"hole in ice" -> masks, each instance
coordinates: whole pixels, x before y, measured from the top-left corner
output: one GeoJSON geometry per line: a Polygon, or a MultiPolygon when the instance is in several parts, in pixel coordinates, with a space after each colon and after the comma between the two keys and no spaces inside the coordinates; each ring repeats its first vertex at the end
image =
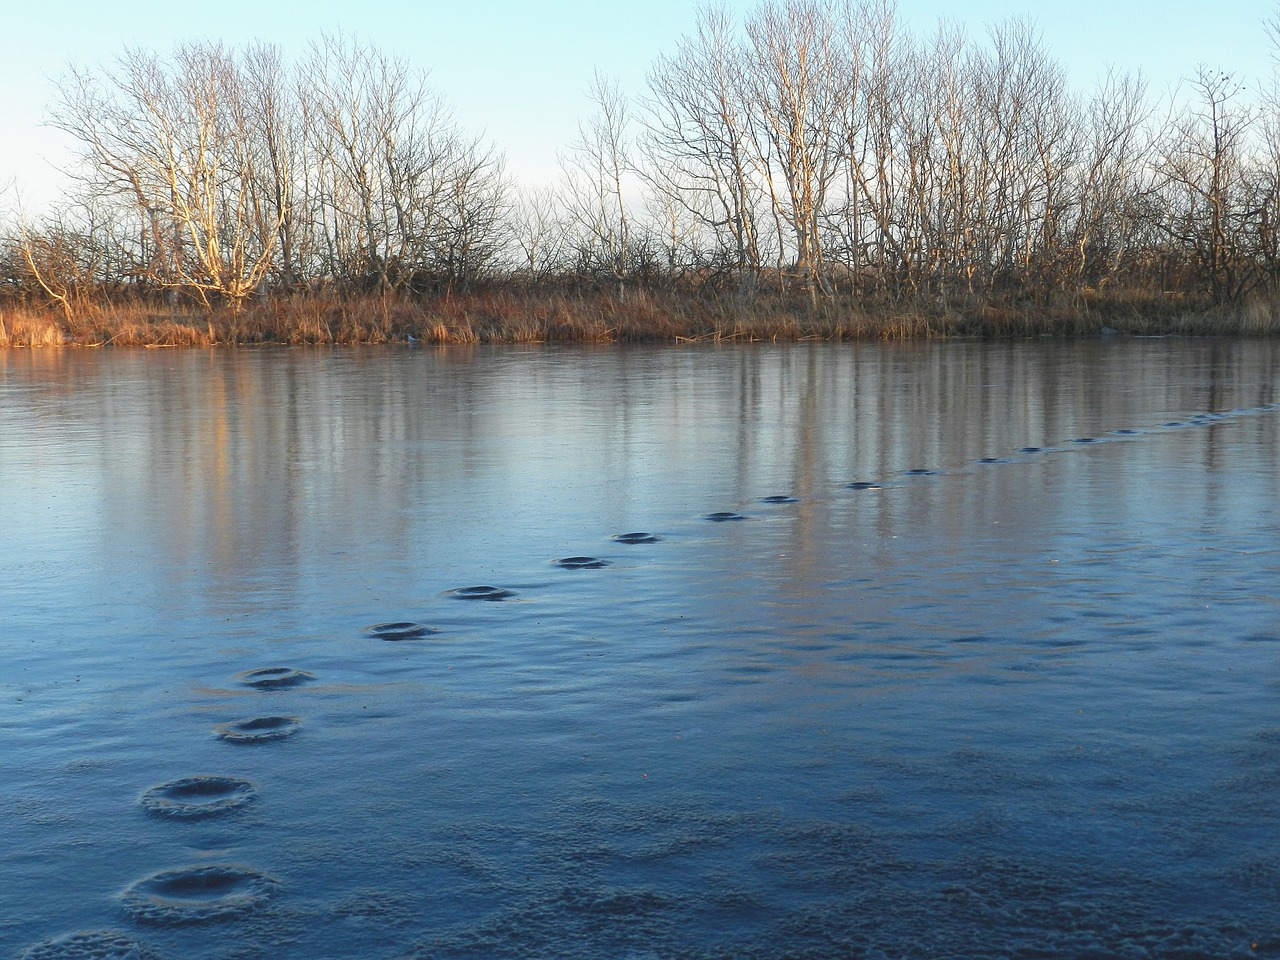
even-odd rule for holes
{"type": "Polygon", "coordinates": [[[658,542],[661,538],[651,533],[643,532],[633,532],[615,535],[613,538],[616,542],[627,544],[641,544],[658,542]]]}
{"type": "Polygon", "coordinates": [[[451,591],[455,598],[466,600],[478,600],[497,601],[506,599],[515,595],[513,591],[507,589],[489,585],[480,585],[460,588],[451,591]]]}
{"type": "Polygon", "coordinates": [[[306,671],[284,667],[268,667],[246,671],[238,675],[238,679],[244,684],[259,689],[280,689],[299,685],[315,678],[314,674],[306,671]]]}
{"type": "Polygon", "coordinates": [[[223,813],[247,804],[255,795],[255,788],[249,781],[238,778],[221,776],[194,776],[173,781],[150,788],[141,795],[140,802],[147,811],[160,816],[177,819],[197,819],[223,813]]]}
{"type": "Polygon", "coordinates": [[[249,719],[216,725],[215,729],[219,738],[236,743],[256,743],[286,738],[296,732],[300,722],[297,717],[271,716],[249,719]]]}
{"type": "Polygon", "coordinates": [[[365,628],[366,634],[376,639],[395,641],[419,638],[433,632],[432,628],[420,623],[407,621],[399,621],[376,624],[365,628]]]}
{"type": "Polygon", "coordinates": [[[568,569],[596,569],[604,567],[610,564],[610,561],[606,559],[584,556],[575,556],[571,557],[561,558],[554,561],[555,565],[568,569]]]}
{"type": "Polygon", "coordinates": [[[197,865],[157,873],[136,882],[126,889],[121,898],[125,910],[134,919],[142,922],[167,925],[203,922],[233,917],[253,910],[275,893],[280,885],[273,877],[251,868],[233,865],[197,865]]]}

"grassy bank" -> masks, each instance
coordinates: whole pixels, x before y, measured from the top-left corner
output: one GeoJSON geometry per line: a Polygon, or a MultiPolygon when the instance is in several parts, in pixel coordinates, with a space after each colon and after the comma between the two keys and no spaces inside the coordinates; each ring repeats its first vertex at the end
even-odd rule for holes
{"type": "Polygon", "coordinates": [[[881,302],[842,297],[813,306],[777,296],[757,296],[747,299],[643,291],[572,293],[503,289],[424,299],[394,295],[339,298],[300,296],[252,303],[240,311],[166,308],[137,303],[88,303],[67,312],[18,304],[0,308],[0,347],[76,346],[199,346],[273,344],[372,344],[415,341],[433,344],[519,343],[569,343],[905,339],[959,337],[1090,336],[1112,331],[1134,335],[1270,336],[1280,333],[1280,299],[1255,297],[1240,307],[1211,307],[1158,295],[1086,294],[1061,303],[1003,302],[881,302]]]}

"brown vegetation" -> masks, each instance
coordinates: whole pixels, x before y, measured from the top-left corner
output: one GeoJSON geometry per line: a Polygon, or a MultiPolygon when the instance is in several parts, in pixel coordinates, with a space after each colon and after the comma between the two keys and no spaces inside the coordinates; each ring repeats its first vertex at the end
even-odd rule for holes
{"type": "Polygon", "coordinates": [[[537,343],[650,343],[902,339],[948,337],[1096,336],[1100,334],[1266,336],[1280,334],[1280,301],[1254,296],[1238,309],[1204,302],[1173,304],[1165,296],[1088,296],[1066,304],[962,302],[908,305],[900,301],[875,302],[840,293],[813,305],[802,299],[757,294],[747,301],[729,297],[708,297],[693,291],[610,293],[493,288],[428,299],[393,293],[355,297],[300,296],[251,303],[238,310],[162,309],[137,303],[90,305],[70,318],[50,306],[12,305],[0,310],[0,347],[79,346],[213,346],[271,344],[293,345],[537,343]]]}

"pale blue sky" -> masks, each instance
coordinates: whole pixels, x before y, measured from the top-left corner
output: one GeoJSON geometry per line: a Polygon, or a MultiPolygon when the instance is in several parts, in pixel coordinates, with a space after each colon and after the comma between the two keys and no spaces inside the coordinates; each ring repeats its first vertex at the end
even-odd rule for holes
{"type": "MultiPolygon", "coordinates": [[[[626,92],[642,92],[645,69],[659,53],[669,51],[694,23],[696,4],[674,0],[643,0],[629,4],[604,4],[573,0],[515,3],[502,0],[367,0],[359,5],[328,0],[219,0],[210,4],[139,0],[123,5],[81,0],[37,0],[5,13],[0,60],[0,184],[16,177],[28,206],[37,206],[56,191],[57,180],[48,163],[65,162],[63,138],[40,126],[51,92],[51,79],[69,62],[106,62],[131,43],[166,52],[178,39],[207,38],[237,43],[260,37],[293,52],[326,29],[357,33],[429,70],[431,83],[451,101],[466,128],[485,132],[507,155],[510,169],[535,183],[551,181],[558,151],[572,140],[578,119],[589,110],[584,94],[596,67],[616,76],[626,92]]],[[[1274,6],[1266,0],[1121,0],[1042,3],[1034,0],[975,0],[962,4],[925,0],[899,0],[900,13],[916,32],[930,33],[941,15],[962,21],[975,36],[1009,15],[1027,15],[1040,26],[1050,50],[1066,64],[1076,85],[1086,87],[1111,63],[1143,70],[1155,91],[1163,90],[1202,63],[1237,72],[1252,82],[1271,71],[1270,51],[1259,21],[1274,6]]],[[[752,10],[756,0],[729,0],[733,9],[752,10]]],[[[0,203],[12,207],[12,190],[0,203]]]]}

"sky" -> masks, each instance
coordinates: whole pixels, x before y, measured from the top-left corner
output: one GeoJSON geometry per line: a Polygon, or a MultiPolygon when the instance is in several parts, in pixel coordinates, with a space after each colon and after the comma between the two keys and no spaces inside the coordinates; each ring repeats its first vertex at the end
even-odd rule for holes
{"type": "MultiPolygon", "coordinates": [[[[645,71],[657,56],[670,52],[695,23],[697,3],[672,0],[638,0],[628,4],[551,0],[538,3],[489,0],[364,0],[359,4],[329,0],[221,0],[200,5],[148,0],[109,5],[98,0],[42,0],[9,5],[0,39],[0,210],[37,210],[61,192],[61,169],[70,164],[68,138],[44,125],[56,78],[69,64],[107,64],[129,45],[167,53],[179,40],[210,39],[236,44],[263,39],[295,54],[323,32],[340,30],[358,36],[427,70],[430,84],[447,98],[465,129],[484,133],[507,157],[509,171],[534,185],[555,182],[558,155],[574,138],[578,122],[591,112],[586,92],[596,69],[615,77],[625,93],[643,94],[645,71]]],[[[987,26],[1013,16],[1029,17],[1043,33],[1048,50],[1063,63],[1074,86],[1087,90],[1109,65],[1142,71],[1154,93],[1168,90],[1202,64],[1236,73],[1252,87],[1274,67],[1261,19],[1280,5],[1266,0],[1077,0],[1067,3],[1038,0],[898,0],[899,14],[914,34],[930,35],[942,16],[961,22],[973,37],[984,37],[987,26]]],[[[726,0],[730,9],[745,12],[758,6],[757,0],[726,0]]]]}

